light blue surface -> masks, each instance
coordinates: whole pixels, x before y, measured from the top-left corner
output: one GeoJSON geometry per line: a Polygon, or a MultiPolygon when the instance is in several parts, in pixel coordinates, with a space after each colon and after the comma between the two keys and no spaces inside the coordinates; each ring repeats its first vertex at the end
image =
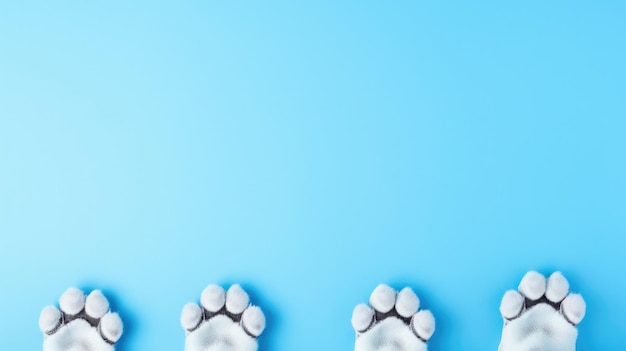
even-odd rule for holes
{"type": "Polygon", "coordinates": [[[626,316],[625,234],[626,228],[626,7],[623,2],[479,2],[240,2],[169,4],[153,1],[85,3],[3,1],[0,7],[0,275],[2,279],[0,333],[1,350],[39,350],[42,338],[37,326],[40,308],[55,301],[67,287],[100,288],[111,295],[128,328],[119,351],[183,349],[184,335],[179,323],[180,308],[188,301],[196,301],[205,284],[241,282],[268,315],[269,325],[259,351],[352,350],[354,338],[349,319],[355,303],[364,302],[378,282],[414,287],[438,321],[430,350],[496,350],[502,326],[498,308],[502,292],[515,287],[526,270],[562,270],[588,301],[588,315],[580,327],[579,350],[621,350],[626,316]]]}

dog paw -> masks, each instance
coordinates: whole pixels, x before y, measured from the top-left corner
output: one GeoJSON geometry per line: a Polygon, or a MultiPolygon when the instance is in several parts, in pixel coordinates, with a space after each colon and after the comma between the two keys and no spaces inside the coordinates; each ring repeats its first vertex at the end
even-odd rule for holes
{"type": "Polygon", "coordinates": [[[577,337],[577,326],[585,316],[586,305],[581,295],[569,293],[569,283],[560,272],[555,272],[547,279],[541,274],[531,270],[522,279],[517,290],[510,290],[504,294],[500,307],[500,312],[505,321],[499,351],[524,351],[531,350],[554,351],[574,351],[577,337]]]}
{"type": "Polygon", "coordinates": [[[398,292],[386,285],[382,284],[375,288],[370,297],[370,305],[360,304],[355,307],[352,317],[352,325],[357,335],[355,345],[355,351],[427,351],[427,342],[435,331],[435,321],[431,312],[427,310],[419,310],[420,304],[419,299],[411,289],[407,287],[398,292]]]}
{"type": "Polygon", "coordinates": [[[87,297],[80,289],[70,288],[59,298],[59,308],[52,306],[45,307],[40,314],[39,325],[41,330],[44,334],[43,351],[113,351],[115,344],[122,335],[123,324],[118,314],[109,312],[109,302],[100,290],[94,290],[87,297]]]}
{"type": "Polygon", "coordinates": [[[181,315],[180,321],[187,334],[185,345],[185,351],[256,351],[258,347],[257,340],[265,328],[265,316],[259,307],[250,305],[248,294],[238,285],[233,285],[226,291],[218,285],[209,285],[201,292],[200,305],[193,303],[189,303],[184,306],[181,315]]]}

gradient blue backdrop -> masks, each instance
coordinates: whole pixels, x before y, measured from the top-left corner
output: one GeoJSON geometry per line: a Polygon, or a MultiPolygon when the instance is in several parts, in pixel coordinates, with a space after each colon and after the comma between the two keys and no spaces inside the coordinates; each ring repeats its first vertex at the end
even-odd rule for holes
{"type": "Polygon", "coordinates": [[[3,350],[38,350],[42,340],[37,324],[40,308],[53,303],[67,287],[100,288],[111,295],[128,328],[118,351],[151,350],[183,350],[184,334],[179,324],[179,310],[187,301],[195,301],[207,283],[242,283],[267,313],[269,325],[259,351],[353,350],[351,311],[380,282],[413,287],[437,318],[437,329],[430,350],[497,350],[502,323],[498,310],[501,293],[515,286],[526,270],[562,270],[588,301],[588,315],[580,327],[579,350],[621,350],[626,326],[625,273],[626,185],[626,5],[619,1],[429,2],[407,1],[245,1],[211,2],[109,1],[100,3],[3,1],[0,6],[0,310],[0,338],[3,350]]]}

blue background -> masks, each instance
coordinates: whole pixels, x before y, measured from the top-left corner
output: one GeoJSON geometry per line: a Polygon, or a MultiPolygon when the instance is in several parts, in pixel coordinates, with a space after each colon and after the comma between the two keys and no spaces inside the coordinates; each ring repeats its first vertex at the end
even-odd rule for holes
{"type": "Polygon", "coordinates": [[[38,350],[42,339],[37,324],[39,312],[70,286],[104,289],[126,322],[126,333],[118,350],[183,350],[184,336],[178,317],[184,303],[197,300],[206,284],[241,282],[267,314],[269,327],[261,339],[261,351],[353,350],[354,335],[349,321],[354,304],[365,301],[378,282],[414,287],[439,323],[430,350],[497,350],[502,325],[498,309],[502,292],[515,287],[526,270],[563,271],[588,302],[588,315],[580,326],[579,351],[622,348],[625,316],[626,144],[626,5],[617,1],[431,2],[405,1],[209,2],[109,1],[100,3],[3,1],[0,6],[0,298],[2,349],[38,350]]]}

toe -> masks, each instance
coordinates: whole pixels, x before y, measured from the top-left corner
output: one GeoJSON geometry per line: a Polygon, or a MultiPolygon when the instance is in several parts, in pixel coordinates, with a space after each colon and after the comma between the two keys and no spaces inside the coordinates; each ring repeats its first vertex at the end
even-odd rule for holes
{"type": "Polygon", "coordinates": [[[82,291],[76,288],[70,288],[59,298],[59,304],[61,311],[69,315],[75,315],[82,311],[85,305],[85,297],[82,291]]]}
{"type": "Polygon", "coordinates": [[[417,312],[412,318],[411,325],[414,333],[421,339],[425,341],[429,340],[433,334],[435,330],[435,322],[434,317],[431,312],[427,310],[417,312]]]}
{"type": "Polygon", "coordinates": [[[123,325],[122,321],[120,317],[117,313],[106,313],[102,318],[100,322],[100,332],[103,338],[113,343],[117,342],[121,336],[123,331],[123,325]]]}
{"type": "Polygon", "coordinates": [[[395,305],[396,310],[400,316],[408,318],[417,312],[420,303],[419,299],[410,287],[406,287],[397,294],[395,305]]]}
{"type": "Polygon", "coordinates": [[[500,311],[503,317],[508,320],[512,319],[518,316],[522,310],[524,305],[524,297],[518,292],[514,290],[508,290],[504,295],[502,299],[500,307],[500,311]]]}
{"type": "Polygon", "coordinates": [[[193,330],[200,324],[202,317],[202,310],[197,304],[193,303],[187,303],[183,308],[180,319],[181,324],[184,329],[189,331],[193,330]]]}
{"type": "Polygon", "coordinates": [[[109,302],[100,290],[94,290],[87,296],[85,304],[85,311],[88,316],[98,319],[105,315],[109,308],[109,302]]]}
{"type": "Polygon", "coordinates": [[[353,328],[358,332],[362,332],[366,330],[370,327],[373,322],[374,318],[374,310],[368,306],[364,304],[359,304],[354,308],[352,316],[352,320],[351,320],[353,328]]]}
{"type": "Polygon", "coordinates": [[[208,285],[203,291],[201,295],[201,304],[203,308],[210,312],[217,312],[223,308],[226,300],[226,294],[224,290],[221,286],[215,285],[208,285]]]}
{"type": "Polygon", "coordinates": [[[561,301],[566,297],[569,290],[569,284],[565,277],[563,276],[561,272],[555,272],[548,278],[545,296],[549,301],[557,303],[561,301]]]}
{"type": "Polygon", "coordinates": [[[542,297],[546,290],[546,278],[541,274],[535,271],[530,271],[523,277],[518,288],[519,292],[527,298],[532,300],[536,300],[542,297]]]}
{"type": "Polygon", "coordinates": [[[561,306],[561,310],[563,314],[572,324],[576,325],[580,323],[584,317],[586,312],[586,304],[584,300],[580,294],[570,294],[562,301],[561,306]]]}
{"type": "Polygon", "coordinates": [[[57,329],[61,322],[61,312],[56,308],[52,306],[46,306],[41,312],[39,320],[39,326],[42,332],[49,334],[57,329]]]}
{"type": "Polygon", "coordinates": [[[226,294],[226,307],[227,311],[233,314],[239,314],[243,312],[249,304],[249,298],[248,294],[244,291],[240,285],[234,283],[228,290],[226,294]]]}
{"type": "Polygon", "coordinates": [[[384,284],[380,284],[375,288],[370,297],[370,305],[377,311],[382,313],[386,313],[392,310],[394,306],[396,299],[396,294],[395,290],[388,286],[384,284]]]}
{"type": "Polygon", "coordinates": [[[255,337],[258,337],[262,333],[265,328],[266,321],[265,316],[260,308],[256,306],[252,306],[244,310],[241,321],[244,328],[248,333],[255,337]]]}

